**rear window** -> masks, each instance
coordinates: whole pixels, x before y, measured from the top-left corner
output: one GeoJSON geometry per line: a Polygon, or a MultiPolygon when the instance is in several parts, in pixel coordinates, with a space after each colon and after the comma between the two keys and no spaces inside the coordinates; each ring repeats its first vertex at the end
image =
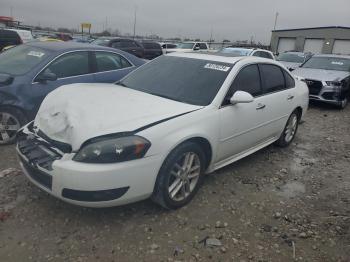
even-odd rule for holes
{"type": "Polygon", "coordinates": [[[142,44],[145,49],[161,49],[161,46],[159,44],[150,42],[143,42],[142,44]]]}
{"type": "Polygon", "coordinates": [[[50,55],[49,51],[38,48],[25,45],[21,45],[10,49],[0,54],[0,73],[5,73],[13,75],[19,75],[24,74],[30,71],[34,67],[43,61],[50,55]]]}
{"type": "Polygon", "coordinates": [[[233,65],[219,62],[179,57],[166,56],[162,56],[146,64],[137,70],[128,75],[120,84],[132,89],[177,101],[195,105],[204,106],[210,104],[223,84],[233,65]]]}
{"type": "Polygon", "coordinates": [[[345,71],[350,71],[350,59],[337,57],[312,57],[306,62],[302,65],[303,68],[307,68],[322,69],[326,70],[345,71]]]}
{"type": "Polygon", "coordinates": [[[97,39],[91,42],[91,43],[95,45],[105,46],[109,46],[108,45],[110,41],[110,39],[97,39]]]}

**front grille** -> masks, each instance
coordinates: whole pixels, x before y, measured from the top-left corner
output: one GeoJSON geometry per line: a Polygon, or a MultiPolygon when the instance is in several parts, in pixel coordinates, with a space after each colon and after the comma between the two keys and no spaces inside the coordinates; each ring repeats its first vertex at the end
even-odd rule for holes
{"type": "Polygon", "coordinates": [[[322,94],[322,97],[327,100],[334,100],[335,98],[334,99],[335,93],[336,92],[326,92],[322,94]]]}
{"type": "Polygon", "coordinates": [[[22,158],[21,157],[21,162],[23,165],[29,176],[38,183],[47,188],[51,190],[52,190],[52,176],[49,175],[39,170],[35,167],[27,162],[22,158]]]}
{"type": "Polygon", "coordinates": [[[321,81],[312,80],[306,79],[306,82],[309,89],[309,94],[314,95],[319,95],[320,92],[323,86],[321,81]]]}
{"type": "Polygon", "coordinates": [[[50,148],[48,144],[44,142],[39,140],[33,136],[28,135],[24,140],[23,134],[18,140],[17,144],[19,152],[24,156],[25,156],[29,163],[34,166],[39,166],[49,171],[53,170],[52,169],[52,163],[56,160],[62,158],[59,154],[50,148]]]}

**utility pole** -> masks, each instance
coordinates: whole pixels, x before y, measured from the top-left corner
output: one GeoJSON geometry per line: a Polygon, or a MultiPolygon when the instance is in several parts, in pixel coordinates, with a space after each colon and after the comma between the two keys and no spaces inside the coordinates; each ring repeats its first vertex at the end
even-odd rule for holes
{"type": "Polygon", "coordinates": [[[212,37],[213,30],[211,29],[210,37],[209,44],[209,49],[211,47],[212,37]]]}
{"type": "Polygon", "coordinates": [[[277,23],[279,14],[277,11],[275,17],[274,30],[276,30],[277,23]]]}
{"type": "Polygon", "coordinates": [[[136,33],[136,29],[137,15],[137,8],[135,5],[134,16],[134,20],[133,35],[133,39],[135,39],[136,33]]]}
{"type": "Polygon", "coordinates": [[[13,7],[11,5],[10,10],[10,17],[13,17],[13,7]]]}

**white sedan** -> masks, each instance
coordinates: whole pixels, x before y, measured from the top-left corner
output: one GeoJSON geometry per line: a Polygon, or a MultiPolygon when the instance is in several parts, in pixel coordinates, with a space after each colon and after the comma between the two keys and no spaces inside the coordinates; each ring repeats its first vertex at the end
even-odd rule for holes
{"type": "Polygon", "coordinates": [[[204,175],[236,161],[272,143],[287,147],[294,139],[301,119],[306,113],[308,105],[308,89],[305,83],[296,79],[277,61],[253,57],[231,57],[194,53],[174,53],[157,58],[130,74],[117,84],[76,84],[59,88],[48,95],[42,104],[35,120],[21,129],[18,134],[17,150],[24,173],[32,183],[56,197],[73,204],[91,207],[105,207],[126,204],[151,197],[156,202],[168,209],[174,209],[186,205],[198,191],[204,175]]]}

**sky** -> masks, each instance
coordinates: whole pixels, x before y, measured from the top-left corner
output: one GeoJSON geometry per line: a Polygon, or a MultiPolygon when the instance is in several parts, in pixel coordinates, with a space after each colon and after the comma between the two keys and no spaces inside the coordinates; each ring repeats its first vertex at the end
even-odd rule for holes
{"type": "Polygon", "coordinates": [[[78,28],[81,22],[91,23],[93,32],[102,31],[106,26],[113,30],[117,29],[123,34],[128,33],[132,34],[133,30],[135,9],[137,14],[136,35],[147,35],[156,34],[163,37],[198,38],[209,40],[212,31],[213,40],[220,41],[227,39],[232,41],[252,39],[257,42],[269,43],[275,19],[276,12],[279,12],[276,29],[327,26],[350,26],[350,0],[239,0],[137,0],[0,0],[0,16],[12,16],[25,24],[45,26],[57,27],[78,28]]]}

